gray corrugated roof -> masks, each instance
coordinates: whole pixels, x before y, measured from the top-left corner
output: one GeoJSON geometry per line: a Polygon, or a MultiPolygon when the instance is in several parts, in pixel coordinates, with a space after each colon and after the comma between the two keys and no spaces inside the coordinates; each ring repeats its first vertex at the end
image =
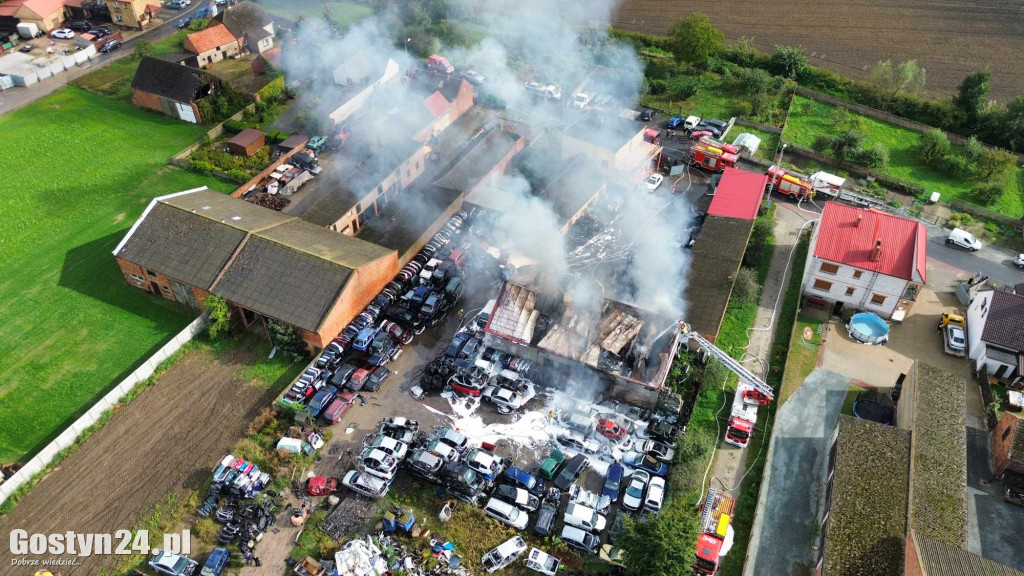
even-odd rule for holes
{"type": "Polygon", "coordinates": [[[444,175],[436,180],[435,184],[453,189],[462,192],[467,192],[480,183],[482,179],[492,172],[499,162],[513,150],[520,139],[519,135],[506,132],[498,128],[493,128],[486,134],[474,142],[471,149],[466,152],[444,175]]]}
{"type": "Polygon", "coordinates": [[[248,232],[283,222],[291,218],[283,214],[228,195],[207,189],[162,199],[160,202],[217,222],[248,232]]]}
{"type": "MultiPolygon", "coordinates": [[[[335,303],[352,274],[352,269],[308,254],[304,254],[278,243],[252,235],[214,289],[214,293],[242,306],[314,333],[335,303]]],[[[330,234],[338,234],[324,230],[330,234]]]]}
{"type": "Polygon", "coordinates": [[[394,251],[355,237],[331,231],[301,220],[294,219],[283,224],[257,233],[257,235],[336,264],[355,269],[391,255],[394,251]]]}
{"type": "Polygon", "coordinates": [[[618,151],[634,137],[646,126],[642,123],[625,119],[613,114],[594,109],[582,114],[578,119],[564,129],[564,133],[576,139],[585,141],[612,151],[618,151]]]}
{"type": "Polygon", "coordinates": [[[914,536],[921,563],[923,576],[1024,576],[1022,572],[971,553],[964,549],[943,543],[923,535],[915,530],[914,536]]]}
{"type": "Polygon", "coordinates": [[[537,195],[548,200],[564,223],[569,221],[587,205],[598,193],[605,182],[599,168],[584,154],[579,154],[567,161],[563,169],[553,181],[542,191],[537,195]]]}
{"type": "Polygon", "coordinates": [[[997,290],[993,294],[989,311],[985,320],[982,339],[986,342],[1018,351],[1024,351],[1024,295],[1014,294],[997,290]]]}
{"type": "Polygon", "coordinates": [[[157,202],[119,252],[117,256],[140,266],[203,289],[209,288],[234,251],[246,236],[244,231],[209,219],[197,218],[194,214],[157,202]]]}
{"type": "Polygon", "coordinates": [[[131,87],[151,94],[155,94],[179,102],[192,102],[196,97],[197,92],[201,86],[218,81],[215,77],[201,70],[157,58],[146,56],[140,62],[132,81],[131,87]]]}

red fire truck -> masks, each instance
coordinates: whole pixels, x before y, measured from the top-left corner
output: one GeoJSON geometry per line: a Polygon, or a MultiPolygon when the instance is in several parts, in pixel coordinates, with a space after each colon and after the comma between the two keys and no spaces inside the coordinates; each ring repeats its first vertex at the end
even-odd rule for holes
{"type": "Polygon", "coordinates": [[[740,149],[738,146],[714,139],[708,136],[705,136],[698,139],[699,143],[723,150],[725,152],[736,155],[740,155],[740,149]]]}
{"type": "Polygon", "coordinates": [[[735,500],[727,495],[719,493],[714,487],[709,489],[702,507],[700,522],[701,534],[696,545],[695,561],[692,567],[696,573],[711,576],[717,572],[721,555],[729,550],[725,546],[728,535],[732,531],[731,524],[731,518],[735,504],[735,500]]]}
{"type": "Polygon", "coordinates": [[[815,193],[811,182],[805,175],[788,171],[780,166],[776,165],[772,165],[765,173],[769,178],[768,184],[771,190],[777,191],[797,201],[813,198],[815,193]]]}
{"type": "Polygon", "coordinates": [[[688,162],[694,166],[715,172],[721,172],[727,167],[735,168],[738,161],[738,155],[710,145],[698,141],[689,151],[688,162]]]}

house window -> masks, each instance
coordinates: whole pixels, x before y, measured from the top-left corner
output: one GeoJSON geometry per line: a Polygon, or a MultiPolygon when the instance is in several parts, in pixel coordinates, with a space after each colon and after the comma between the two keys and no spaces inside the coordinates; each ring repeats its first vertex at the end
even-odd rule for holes
{"type": "Polygon", "coordinates": [[[149,270],[145,270],[147,276],[152,279],[156,279],[157,277],[157,275],[153,272],[149,270]]]}
{"type": "Polygon", "coordinates": [[[824,273],[833,275],[838,273],[839,266],[831,263],[823,262],[820,267],[820,271],[824,273]]]}
{"type": "Polygon", "coordinates": [[[1009,437],[1011,432],[1012,432],[1012,428],[1008,426],[1007,426],[1001,436],[1002,441],[1005,441],[1009,437]]]}
{"type": "Polygon", "coordinates": [[[146,283],[145,282],[145,278],[139,275],[132,273],[130,275],[131,279],[137,283],[142,284],[146,283]]]}
{"type": "Polygon", "coordinates": [[[862,275],[862,271],[860,270],[855,270],[853,274],[853,278],[855,279],[859,279],[862,275]]]}
{"type": "Polygon", "coordinates": [[[872,304],[881,305],[885,302],[886,298],[884,295],[876,294],[872,294],[871,301],[872,304]]]}
{"type": "Polygon", "coordinates": [[[852,287],[847,287],[846,290],[845,295],[848,296],[852,296],[854,293],[854,288],[852,287]]]}
{"type": "Polygon", "coordinates": [[[118,22],[123,22],[123,17],[120,15],[115,15],[115,20],[118,22]]]}
{"type": "Polygon", "coordinates": [[[165,285],[161,285],[161,288],[165,294],[171,294],[171,290],[169,286],[165,285]]]}
{"type": "Polygon", "coordinates": [[[830,282],[818,279],[815,279],[813,287],[816,290],[827,292],[831,291],[832,283],[830,282]]]}

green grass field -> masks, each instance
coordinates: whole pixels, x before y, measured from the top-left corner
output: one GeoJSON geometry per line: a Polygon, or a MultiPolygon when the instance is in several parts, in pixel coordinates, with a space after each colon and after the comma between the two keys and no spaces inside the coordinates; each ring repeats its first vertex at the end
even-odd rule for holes
{"type": "Polygon", "coordinates": [[[0,375],[0,462],[17,461],[41,447],[110,387],[191,320],[196,314],[126,286],[111,252],[152,197],[204,185],[226,190],[226,185],[217,180],[166,166],[170,156],[198,139],[205,129],[70,87],[0,118],[0,131],[15,146],[0,158],[0,173],[8,175],[0,184],[0,318],[0,375]]]}
{"type": "MultiPolygon", "coordinates": [[[[864,147],[880,142],[887,146],[890,152],[890,164],[882,173],[924,187],[927,191],[940,191],[943,200],[948,201],[957,198],[969,201],[967,193],[977,182],[959,180],[923,163],[917,153],[922,137],[918,132],[856,114],[849,115],[865,134],[864,147]]],[[[790,115],[783,134],[783,140],[810,148],[818,134],[834,134],[839,131],[835,120],[838,108],[798,95],[794,97],[790,115]]],[[[1024,195],[1019,188],[1021,179],[1018,173],[1009,179],[1003,195],[996,204],[989,208],[1017,218],[1024,216],[1024,195]]]]}
{"type": "MultiPolygon", "coordinates": [[[[262,6],[268,13],[293,20],[302,14],[306,19],[323,17],[325,1],[321,0],[263,0],[262,6]]],[[[328,4],[335,23],[343,30],[362,19],[372,14],[373,10],[370,5],[344,0],[328,0],[328,4]]]]}

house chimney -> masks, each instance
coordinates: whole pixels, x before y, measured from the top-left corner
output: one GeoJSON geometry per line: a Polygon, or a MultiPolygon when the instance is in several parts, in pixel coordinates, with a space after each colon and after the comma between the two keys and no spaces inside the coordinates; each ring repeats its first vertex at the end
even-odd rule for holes
{"type": "Polygon", "coordinates": [[[863,219],[863,214],[860,210],[859,212],[858,210],[855,227],[859,227],[863,219]]]}
{"type": "Polygon", "coordinates": [[[871,255],[870,260],[874,262],[879,262],[882,250],[882,241],[880,237],[876,241],[873,249],[871,255]]]}

